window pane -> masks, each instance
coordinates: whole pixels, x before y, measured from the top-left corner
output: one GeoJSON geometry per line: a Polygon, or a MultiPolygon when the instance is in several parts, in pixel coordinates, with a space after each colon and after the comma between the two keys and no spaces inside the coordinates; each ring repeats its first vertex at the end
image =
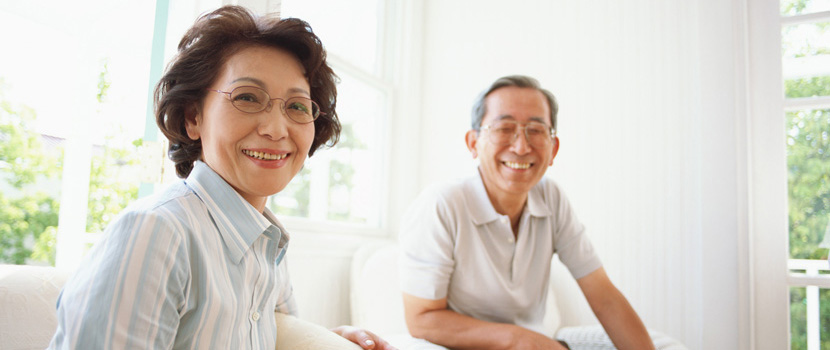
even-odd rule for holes
{"type": "Polygon", "coordinates": [[[784,16],[813,13],[830,10],[830,0],[781,0],[781,14],[784,16]]]}
{"type": "Polygon", "coordinates": [[[830,241],[830,227],[828,223],[830,215],[830,109],[790,111],[786,113],[789,204],[790,257],[794,259],[826,259],[830,241]]]}
{"type": "Polygon", "coordinates": [[[381,4],[378,0],[352,0],[348,1],[336,0],[281,0],[281,16],[286,17],[297,17],[309,22],[313,30],[320,38],[330,55],[334,55],[370,73],[378,74],[381,68],[378,63],[379,46],[380,38],[378,29],[381,24],[382,9],[381,4]]]}
{"type": "Polygon", "coordinates": [[[306,161],[304,168],[283,191],[272,197],[268,207],[277,214],[304,217],[319,220],[329,220],[373,225],[378,226],[381,171],[380,145],[381,125],[385,111],[384,95],[376,89],[345,73],[337,72],[342,81],[338,87],[338,103],[337,110],[342,126],[339,143],[334,148],[322,148],[306,161]]]}
{"type": "Polygon", "coordinates": [[[821,96],[830,96],[830,21],[820,23],[804,24],[782,27],[782,35],[783,71],[785,82],[787,98],[795,98],[821,96]]]}
{"type": "MultiPolygon", "coordinates": [[[[77,203],[68,204],[68,208],[86,208],[87,220],[71,230],[81,250],[91,240],[85,232],[100,232],[123,207],[134,198],[138,182],[136,172],[130,168],[137,162],[137,145],[143,135],[148,97],[150,44],[153,32],[154,2],[139,2],[123,0],[91,0],[80,3],[54,0],[37,1],[37,6],[29,2],[3,2],[0,6],[0,32],[26,34],[0,36],[0,46],[12,49],[0,56],[0,80],[5,82],[0,98],[13,106],[4,117],[30,115],[25,125],[19,123],[15,130],[7,128],[0,132],[2,147],[13,146],[12,138],[21,131],[37,136],[42,142],[29,145],[21,163],[33,169],[41,158],[49,159],[36,178],[24,187],[15,190],[15,181],[22,175],[10,173],[0,159],[0,195],[11,201],[9,205],[0,205],[0,212],[14,209],[29,213],[24,223],[39,222],[55,217],[54,225],[31,225],[22,249],[30,252],[23,263],[54,264],[57,217],[62,188],[89,188],[88,199],[78,195],[77,203]],[[90,162],[89,177],[84,175],[61,178],[64,162],[70,152],[90,162]],[[84,146],[68,147],[69,141],[83,139],[84,146]],[[77,153],[79,149],[90,151],[77,153]]],[[[7,237],[13,230],[0,230],[0,242],[8,243],[7,237]]],[[[0,218],[0,223],[12,222],[0,218]]]]}
{"type": "Polygon", "coordinates": [[[378,90],[349,75],[338,72],[342,80],[340,85],[342,93],[338,96],[338,110],[343,126],[340,142],[334,149],[330,171],[329,196],[330,209],[328,215],[329,219],[368,223],[376,224],[379,216],[379,191],[382,185],[380,145],[382,132],[382,122],[385,118],[385,96],[378,90]]]}
{"type": "Polygon", "coordinates": [[[808,344],[812,342],[816,348],[822,349],[826,349],[830,348],[830,327],[826,327],[830,324],[830,290],[816,287],[790,287],[790,314],[791,350],[808,350],[808,344]]]}

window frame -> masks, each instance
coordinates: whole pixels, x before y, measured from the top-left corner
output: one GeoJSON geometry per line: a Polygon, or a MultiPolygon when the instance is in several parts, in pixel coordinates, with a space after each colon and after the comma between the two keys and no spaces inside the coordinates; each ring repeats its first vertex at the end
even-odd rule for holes
{"type": "Polygon", "coordinates": [[[739,248],[739,255],[745,257],[749,264],[741,270],[747,271],[750,310],[742,316],[742,349],[788,349],[790,345],[790,320],[789,299],[790,287],[808,283],[813,285],[830,286],[830,276],[803,278],[789,273],[788,265],[792,263],[789,258],[788,195],[785,117],[786,110],[802,108],[817,100],[785,99],[783,83],[783,61],[781,56],[782,28],[800,21],[811,21],[824,17],[814,14],[782,17],[779,1],[748,0],[746,4],[748,17],[747,40],[747,81],[749,170],[748,174],[749,204],[748,237],[739,248]]]}

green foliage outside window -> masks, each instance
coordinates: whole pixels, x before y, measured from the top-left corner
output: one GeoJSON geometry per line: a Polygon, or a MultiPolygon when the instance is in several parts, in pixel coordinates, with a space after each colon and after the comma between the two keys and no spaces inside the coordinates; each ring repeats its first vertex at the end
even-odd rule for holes
{"type": "MultiPolygon", "coordinates": [[[[791,259],[827,259],[830,237],[830,109],[789,111],[786,114],[788,184],[789,226],[789,250],[791,259]]],[[[806,287],[792,287],[790,291],[790,328],[792,350],[807,350],[807,320],[806,287]]],[[[805,98],[830,96],[830,76],[816,76],[788,80],[784,81],[786,98],[805,98]]],[[[829,48],[798,40],[788,39],[788,34],[796,28],[789,26],[782,29],[785,39],[782,49],[785,57],[796,58],[830,54],[829,48]]],[[[830,290],[819,289],[820,349],[830,349],[830,290]]],[[[801,13],[808,7],[810,0],[783,0],[781,8],[783,15],[793,15],[801,13]]],[[[814,28],[816,34],[826,37],[829,23],[817,23],[814,28]]]]}
{"type": "MultiPolygon", "coordinates": [[[[59,194],[40,191],[41,184],[51,181],[59,182],[62,171],[62,150],[59,146],[54,149],[46,149],[41,141],[42,136],[34,131],[32,124],[37,116],[31,108],[15,105],[4,96],[4,88],[0,84],[0,263],[24,264],[34,263],[55,265],[55,242],[58,222],[59,204],[59,194]]],[[[137,164],[138,148],[141,144],[141,139],[128,146],[112,144],[109,137],[106,145],[94,147],[90,170],[88,212],[86,232],[102,232],[108,223],[128,204],[137,198],[138,180],[124,181],[131,165],[137,164]]],[[[99,78],[97,102],[104,102],[110,83],[105,63],[99,78]]]]}
{"type": "Polygon", "coordinates": [[[5,88],[0,84],[0,181],[5,182],[0,189],[0,262],[23,264],[29,259],[48,261],[52,249],[58,222],[58,201],[35,186],[37,182],[58,178],[61,170],[60,155],[53,156],[42,151],[43,147],[40,135],[31,131],[35,115],[34,111],[24,106],[15,105],[5,98],[5,88]]]}

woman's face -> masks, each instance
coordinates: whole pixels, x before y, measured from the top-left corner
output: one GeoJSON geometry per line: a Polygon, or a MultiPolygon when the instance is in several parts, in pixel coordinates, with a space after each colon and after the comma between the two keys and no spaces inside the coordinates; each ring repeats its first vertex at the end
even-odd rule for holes
{"type": "MultiPolygon", "coordinates": [[[[245,199],[261,212],[264,208],[267,197],[281,191],[303,166],[315,133],[314,123],[300,124],[291,120],[284,114],[280,100],[274,100],[272,109],[251,114],[240,111],[231,102],[227,94],[209,90],[200,109],[187,118],[186,126],[189,138],[202,140],[202,160],[215,171],[245,199]]],[[[230,92],[239,86],[253,86],[263,89],[272,98],[287,99],[291,97],[302,97],[311,98],[309,86],[300,63],[292,54],[279,49],[260,46],[251,46],[243,49],[229,57],[209,89],[230,92]]]]}

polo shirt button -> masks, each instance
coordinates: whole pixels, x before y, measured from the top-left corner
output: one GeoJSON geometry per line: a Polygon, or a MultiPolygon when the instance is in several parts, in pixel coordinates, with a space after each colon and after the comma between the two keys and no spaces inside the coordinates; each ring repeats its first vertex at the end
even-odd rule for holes
{"type": "Polygon", "coordinates": [[[502,217],[501,221],[505,224],[508,224],[509,223],[509,219],[506,217],[502,217]]]}
{"type": "Polygon", "coordinates": [[[507,240],[511,243],[515,242],[514,241],[514,238],[512,237],[511,237],[507,240]]]}
{"type": "Polygon", "coordinates": [[[255,322],[259,320],[260,318],[260,314],[258,312],[254,312],[251,317],[251,319],[255,322]]]}

